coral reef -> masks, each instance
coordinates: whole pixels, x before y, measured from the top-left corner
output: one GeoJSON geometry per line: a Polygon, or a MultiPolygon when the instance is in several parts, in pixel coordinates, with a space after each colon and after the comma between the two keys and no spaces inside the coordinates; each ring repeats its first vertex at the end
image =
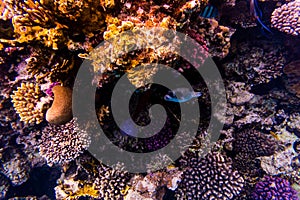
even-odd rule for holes
{"type": "Polygon", "coordinates": [[[127,191],[127,195],[125,196],[125,200],[136,199],[162,199],[165,193],[166,188],[167,188],[174,191],[177,188],[178,184],[181,180],[181,178],[182,172],[173,166],[168,166],[165,170],[161,170],[153,173],[149,173],[144,177],[140,175],[136,175],[131,179],[130,184],[131,185],[129,190],[127,191]]]}
{"type": "Polygon", "coordinates": [[[225,69],[225,73],[230,77],[234,76],[250,84],[256,84],[267,83],[276,78],[280,77],[282,74],[282,69],[286,61],[283,52],[283,47],[266,41],[261,41],[258,40],[250,42],[241,41],[238,45],[236,52],[235,57],[232,62],[227,62],[223,65],[225,69]]]}
{"type": "MultiPolygon", "coordinates": [[[[0,0],[0,193],[0,199],[146,199],[150,200],[163,199],[187,199],[296,199],[296,194],[291,187],[300,188],[300,168],[299,61],[299,35],[299,1],[286,1],[282,7],[278,1],[258,1],[262,12],[256,13],[268,23],[271,19],[272,27],[289,34],[283,34],[277,31],[269,35],[260,30],[246,0],[229,0],[215,1],[209,0],[162,1],[102,0],[98,1],[84,0],[28,0],[22,1],[0,0]],[[165,95],[144,84],[153,81],[161,63],[183,74],[197,92],[201,91],[202,96],[198,98],[201,114],[196,138],[189,148],[173,146],[185,151],[177,161],[162,153],[153,157],[144,174],[130,174],[122,169],[122,163],[109,167],[98,161],[87,150],[91,141],[87,130],[82,128],[72,116],[72,90],[78,70],[84,59],[90,60],[97,74],[93,83],[97,83],[95,110],[101,127],[113,143],[126,151],[156,151],[169,143],[185,115],[176,115],[176,103],[164,101],[165,95]],[[208,133],[205,128],[209,125],[211,96],[203,80],[199,81],[192,65],[180,57],[181,49],[174,49],[179,43],[176,30],[192,38],[204,49],[195,56],[195,49],[185,47],[186,54],[203,60],[208,56],[212,56],[223,77],[226,88],[227,102],[220,102],[227,107],[226,116],[214,116],[224,123],[224,128],[215,146],[211,147],[206,137],[208,133]],[[140,125],[147,125],[149,121],[149,108],[153,103],[163,105],[169,117],[160,133],[147,140],[130,139],[122,130],[128,130],[133,136],[136,130],[125,122],[117,128],[110,107],[110,90],[124,73],[140,95],[132,96],[132,119],[140,125]],[[109,45],[92,50],[103,41],[110,41],[115,48],[111,60],[109,56],[99,60],[99,54],[111,53],[109,45]],[[212,6],[220,13],[214,19],[201,17],[201,13],[212,6]],[[35,178],[37,168],[47,168],[54,176],[46,178],[40,174],[35,178]],[[52,191],[52,197],[39,186],[31,185],[32,179],[47,185],[47,191],[52,191]],[[161,28],[156,37],[141,28],[161,28]],[[152,48],[131,50],[136,47],[143,47],[147,44],[152,48]],[[138,38],[130,36],[126,31],[139,34],[138,38]],[[202,155],[209,148],[211,153],[202,155]],[[119,34],[123,34],[121,38],[114,39],[119,34]],[[285,45],[285,38],[291,43],[285,45]]],[[[187,140],[188,130],[184,132],[180,142],[187,140]]],[[[86,128],[100,125],[87,122],[86,128]]]]}
{"type": "Polygon", "coordinates": [[[235,139],[233,142],[233,149],[234,151],[239,153],[240,154],[247,154],[251,156],[249,159],[256,157],[265,156],[269,156],[274,154],[276,149],[277,149],[277,141],[275,141],[275,139],[264,134],[259,132],[259,131],[251,129],[245,130],[241,132],[237,132],[234,137],[235,139]]]}
{"type": "Polygon", "coordinates": [[[296,0],[285,4],[278,8],[273,11],[271,19],[272,26],[283,32],[296,36],[300,35],[300,24],[299,19],[300,5],[300,1],[296,0]]]}
{"type": "Polygon", "coordinates": [[[7,177],[8,177],[13,185],[20,185],[26,181],[28,180],[30,171],[31,170],[28,159],[27,158],[20,149],[15,149],[12,147],[6,147],[5,149],[1,149],[0,154],[1,172],[7,177]]]}
{"type": "Polygon", "coordinates": [[[74,159],[81,154],[84,150],[88,148],[90,141],[88,133],[85,131],[80,129],[77,123],[75,118],[67,123],[63,125],[49,125],[42,129],[42,133],[41,142],[39,146],[40,154],[46,158],[48,164],[51,165],[58,163],[60,164],[66,162],[70,161],[74,159]]]}
{"type": "Polygon", "coordinates": [[[264,156],[260,158],[262,167],[268,174],[272,175],[276,175],[280,174],[284,172],[288,175],[299,176],[295,171],[299,170],[300,165],[294,165],[294,161],[299,155],[293,147],[293,144],[297,144],[298,138],[295,134],[294,130],[296,130],[294,126],[298,126],[299,118],[299,114],[292,114],[287,116],[286,116],[285,120],[279,125],[274,127],[276,130],[276,136],[279,142],[282,144],[280,149],[273,155],[269,157],[264,156]]]}
{"type": "Polygon", "coordinates": [[[52,91],[54,95],[54,100],[50,108],[47,110],[46,115],[46,120],[51,124],[57,125],[61,125],[66,123],[70,121],[73,117],[72,112],[72,91],[70,88],[57,85],[52,88],[52,91]]]}
{"type": "Polygon", "coordinates": [[[288,181],[279,177],[275,177],[265,176],[264,179],[256,184],[253,194],[254,199],[259,200],[280,200],[278,199],[287,200],[297,200],[296,191],[293,189],[288,181]]]}
{"type": "Polygon", "coordinates": [[[105,20],[105,16],[102,6],[97,6],[97,2],[85,1],[62,1],[58,0],[50,1],[34,1],[30,0],[22,2],[16,2],[5,0],[3,2],[5,6],[1,14],[1,19],[8,20],[6,19],[11,19],[16,37],[14,40],[6,40],[2,39],[1,42],[5,44],[16,45],[20,43],[26,43],[39,42],[47,47],[57,50],[62,47],[67,45],[74,35],[83,33],[87,35],[92,33],[94,31],[103,29],[103,27],[105,20]],[[77,26],[69,26],[75,23],[83,25],[79,27],[77,26]],[[97,9],[88,9],[93,7],[97,9]],[[64,18],[64,20],[60,20],[60,18],[64,18]]]}
{"type": "Polygon", "coordinates": [[[126,188],[127,188],[126,184],[130,179],[130,174],[119,169],[114,169],[107,167],[99,162],[88,153],[84,153],[83,155],[72,162],[64,165],[63,173],[58,181],[58,186],[55,187],[56,199],[78,199],[81,197],[91,197],[99,199],[111,199],[115,200],[119,199],[123,199],[125,192],[126,188]]]}
{"type": "Polygon", "coordinates": [[[240,132],[238,131],[234,131],[234,139],[232,143],[233,148],[232,149],[236,154],[233,160],[234,161],[233,165],[235,169],[237,169],[244,175],[251,181],[251,178],[257,178],[262,174],[263,170],[260,162],[256,159],[257,157],[274,155],[276,151],[279,147],[278,141],[275,140],[272,136],[264,134],[259,131],[252,129],[246,129],[240,132]]]}
{"type": "Polygon", "coordinates": [[[25,122],[26,123],[31,124],[35,123],[38,124],[42,122],[44,118],[43,108],[43,104],[41,100],[43,94],[39,86],[33,83],[22,83],[20,87],[19,87],[15,90],[11,96],[14,108],[19,115],[21,120],[25,122]]]}
{"type": "Polygon", "coordinates": [[[7,179],[4,175],[0,174],[0,199],[4,199],[6,195],[7,191],[8,192],[10,185],[9,181],[7,179]]]}
{"type": "Polygon", "coordinates": [[[211,153],[202,158],[193,157],[188,161],[188,167],[183,171],[182,180],[178,186],[177,195],[178,200],[179,199],[232,199],[240,193],[244,185],[244,181],[243,177],[238,173],[240,172],[234,170],[232,166],[232,160],[229,158],[218,153],[211,153]]]}
{"type": "MultiPolygon", "coordinates": [[[[229,53],[230,43],[230,37],[234,34],[235,30],[234,29],[219,25],[218,21],[214,19],[207,19],[199,17],[197,20],[190,22],[189,27],[188,29],[183,31],[188,35],[190,35],[193,39],[197,39],[193,36],[192,32],[196,32],[198,36],[202,39],[202,42],[204,42],[205,46],[210,54],[213,56],[220,58],[224,58],[229,53]]],[[[199,42],[201,41],[196,41],[199,42]]]]}
{"type": "Polygon", "coordinates": [[[285,85],[288,90],[289,91],[294,94],[298,97],[300,98],[300,77],[299,66],[300,68],[300,60],[295,60],[297,61],[293,61],[284,66],[283,71],[286,76],[285,83],[285,85]]]}

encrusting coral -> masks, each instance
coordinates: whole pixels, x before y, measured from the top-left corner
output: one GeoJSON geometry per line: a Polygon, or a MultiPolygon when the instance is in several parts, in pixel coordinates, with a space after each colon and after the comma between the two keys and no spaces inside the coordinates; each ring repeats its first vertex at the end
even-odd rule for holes
{"type": "Polygon", "coordinates": [[[87,149],[90,143],[90,138],[87,132],[79,128],[76,117],[69,122],[63,125],[49,125],[45,127],[42,131],[41,143],[39,145],[39,151],[42,156],[46,159],[49,165],[57,164],[61,164],[72,160],[79,156],[83,151],[87,149]]]}
{"type": "Polygon", "coordinates": [[[19,87],[15,90],[11,96],[13,105],[17,113],[19,114],[21,121],[31,124],[34,123],[38,124],[42,122],[44,117],[43,110],[43,104],[41,101],[41,99],[43,95],[41,90],[39,86],[33,83],[22,83],[20,87],[19,87]]]}

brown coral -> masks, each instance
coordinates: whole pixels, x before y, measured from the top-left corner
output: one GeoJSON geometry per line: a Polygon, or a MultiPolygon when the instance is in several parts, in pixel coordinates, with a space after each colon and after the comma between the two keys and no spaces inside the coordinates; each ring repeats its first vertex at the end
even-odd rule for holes
{"type": "Polygon", "coordinates": [[[299,0],[295,0],[295,1],[285,4],[278,8],[273,11],[271,19],[271,22],[274,27],[281,31],[295,36],[300,35],[300,19],[299,21],[300,13],[300,2],[299,0]]]}
{"type": "Polygon", "coordinates": [[[299,71],[300,65],[300,60],[297,60],[290,63],[285,66],[284,65],[283,72],[285,73],[286,77],[285,81],[285,85],[289,92],[293,93],[294,94],[298,97],[300,98],[300,69],[299,71]]]}
{"type": "Polygon", "coordinates": [[[43,110],[43,105],[41,101],[42,96],[42,92],[39,86],[32,83],[22,83],[20,87],[19,86],[17,90],[15,90],[11,96],[13,105],[16,111],[19,115],[22,121],[30,124],[34,123],[38,124],[42,122],[44,117],[43,110]]]}
{"type": "Polygon", "coordinates": [[[65,124],[73,118],[72,111],[72,90],[69,88],[58,85],[53,87],[52,91],[54,95],[54,100],[50,108],[47,110],[46,115],[46,119],[49,123],[57,125],[65,124]]]}
{"type": "Polygon", "coordinates": [[[65,46],[72,40],[73,34],[77,35],[83,32],[86,35],[92,34],[93,31],[102,30],[105,22],[105,13],[99,2],[91,1],[77,1],[63,0],[41,1],[35,1],[31,0],[14,2],[9,0],[3,0],[4,6],[0,19],[12,19],[12,22],[16,36],[17,37],[13,40],[0,39],[1,42],[11,45],[15,45],[19,43],[28,43],[37,41],[50,48],[57,50],[61,47],[65,46]],[[81,25],[79,29],[71,31],[68,30],[75,28],[70,26],[69,24],[80,23],[81,25]],[[66,20],[60,20],[60,18],[64,18],[66,20]]]}

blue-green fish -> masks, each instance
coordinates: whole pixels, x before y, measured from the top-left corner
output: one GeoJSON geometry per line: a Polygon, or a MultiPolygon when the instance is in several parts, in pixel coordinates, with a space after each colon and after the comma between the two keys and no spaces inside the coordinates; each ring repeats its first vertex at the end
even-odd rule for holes
{"type": "Polygon", "coordinates": [[[193,98],[197,98],[201,96],[203,94],[200,92],[196,92],[188,88],[178,88],[170,92],[164,96],[164,100],[172,102],[176,102],[181,103],[186,102],[192,99],[193,98]]]}
{"type": "Polygon", "coordinates": [[[218,9],[214,6],[210,4],[208,5],[204,8],[204,10],[198,15],[205,18],[216,18],[218,15],[218,9]]]}

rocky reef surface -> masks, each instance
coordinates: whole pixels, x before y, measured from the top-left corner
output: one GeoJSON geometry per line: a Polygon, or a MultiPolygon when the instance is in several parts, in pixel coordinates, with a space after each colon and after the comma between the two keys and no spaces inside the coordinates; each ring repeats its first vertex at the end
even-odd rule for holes
{"type": "MultiPolygon", "coordinates": [[[[300,199],[300,88],[300,1],[247,0],[190,0],[180,1],[164,0],[160,1],[102,0],[98,1],[82,0],[26,0],[22,1],[0,0],[0,199],[41,199],[161,200],[250,199],[295,200],[300,199]],[[163,95],[169,94],[167,89],[146,83],[153,81],[158,68],[150,68],[144,63],[163,64],[183,74],[198,95],[185,94],[184,102],[197,98],[201,114],[197,132],[191,143],[177,160],[172,160],[166,155],[158,155],[144,173],[134,173],[124,170],[122,162],[113,167],[98,161],[88,149],[92,139],[89,130],[94,126],[100,126],[115,145],[132,152],[142,153],[160,149],[173,139],[181,120],[179,102],[167,102],[163,95]],[[170,52],[174,44],[181,43],[176,36],[167,31],[159,31],[161,42],[168,41],[169,45],[136,50],[118,57],[107,65],[98,55],[104,53],[106,49],[93,49],[103,41],[125,42],[127,48],[139,46],[126,31],[137,32],[143,28],[161,28],[182,33],[196,41],[214,61],[222,77],[226,92],[226,116],[215,116],[224,126],[216,143],[203,155],[211,112],[209,108],[211,101],[208,88],[203,80],[195,74],[192,64],[180,57],[177,52],[170,52]],[[140,126],[149,124],[149,107],[154,104],[160,104],[167,108],[168,117],[162,131],[163,137],[156,135],[143,143],[123,134],[120,128],[128,131],[132,137],[138,132],[127,120],[120,127],[115,123],[111,107],[111,90],[122,75],[127,75],[128,80],[137,90],[128,107],[132,118],[140,126]],[[84,127],[73,117],[72,98],[77,73],[84,61],[90,61],[94,71],[100,71],[102,75],[93,77],[96,87],[94,112],[98,119],[98,124],[87,121],[84,127]],[[126,35],[119,41],[112,40],[119,34],[126,35]],[[160,160],[165,166],[156,165],[155,159],[160,160]],[[140,65],[142,70],[134,70],[140,65]]],[[[188,53],[198,60],[202,55],[195,54],[196,50],[187,48],[188,53]]],[[[144,40],[148,43],[155,43],[156,38],[149,34],[144,40]]]]}

